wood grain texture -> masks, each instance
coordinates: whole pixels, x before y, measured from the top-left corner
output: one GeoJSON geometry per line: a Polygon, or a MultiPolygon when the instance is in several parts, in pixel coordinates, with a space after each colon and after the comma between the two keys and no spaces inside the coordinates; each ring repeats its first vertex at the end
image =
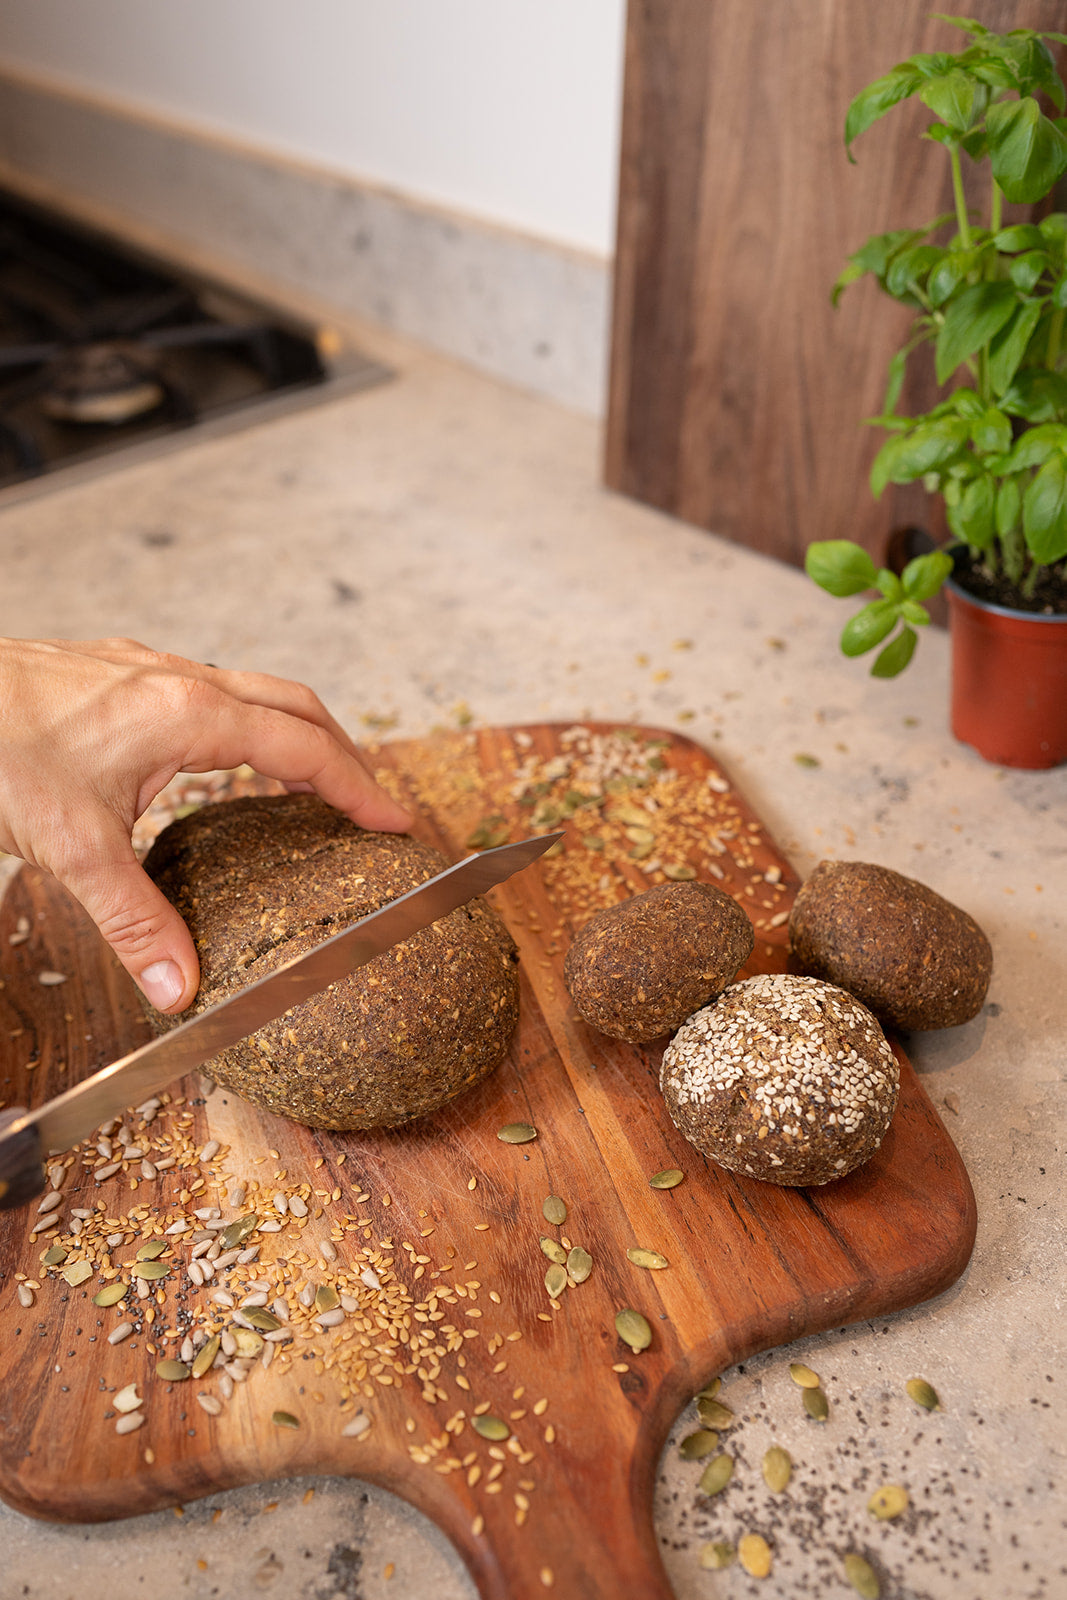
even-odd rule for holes
{"type": "MultiPolygon", "coordinates": [[[[681,824],[661,837],[676,866],[683,842],[698,873],[736,894],[757,923],[757,946],[745,973],[785,969],[785,912],[798,881],[755,816],[702,748],[670,734],[648,734],[664,776],[567,821],[567,852],[524,872],[492,894],[521,948],[522,1020],[508,1059],[490,1079],[432,1120],[377,1135],[322,1134],[269,1116],[219,1088],[205,1098],[197,1076],[181,1085],[192,1141],[221,1140],[225,1174],[308,1173],[325,1196],[317,1213],[262,1240],[284,1272],[333,1225],[343,1263],[368,1235],[336,1228],[342,1218],[368,1217],[373,1240],[392,1239],[396,1273],[416,1294],[447,1265],[480,1285],[476,1295],[446,1307],[455,1325],[479,1330],[462,1341],[465,1366],[442,1359],[442,1399],[424,1401],[416,1377],[355,1392],[374,1422],[362,1439],[345,1438],[337,1369],[322,1373],[313,1354],[329,1341],[305,1340],[288,1363],[254,1371],[217,1418],[202,1413],[188,1383],[161,1384],[145,1332],[114,1348],[105,1341],[123,1309],[98,1310],[90,1300],[101,1279],[73,1288],[40,1269],[41,1242],[26,1238],[33,1212],[0,1216],[0,1494],[18,1509],[50,1519],[93,1520],[129,1515],[243,1483],[301,1474],[340,1473],[374,1479],[422,1508],[458,1546],[485,1600],[524,1600],[546,1592],[540,1569],[552,1567],[554,1592],[587,1600],[670,1596],[650,1521],[654,1472],[665,1437],[680,1409],[708,1378],[749,1355],[808,1333],[909,1306],[946,1288],[965,1267],[974,1238],[975,1208],[965,1169],[904,1056],[900,1107],[880,1152],[866,1167],[840,1182],[808,1192],[742,1180],[704,1161],[673,1128],[656,1089],[661,1045],[635,1048],[592,1033],[571,1010],[562,980],[563,951],[577,921],[582,862],[594,859],[613,896],[645,887],[648,864],[579,843],[594,825],[610,844],[613,806],[670,794],[681,824]],[[540,1235],[565,1236],[591,1250],[594,1272],[552,1308],[545,1291],[540,1235]],[[146,1426],[123,1438],[106,1417],[112,1391],[134,1379],[146,1397],[146,1426]],[[616,1338],[613,1315],[629,1304],[653,1326],[652,1347],[636,1357],[616,1338]],[[494,1455],[469,1423],[481,1402],[510,1423],[515,1441],[494,1455]],[[643,1274],[624,1255],[634,1243],[662,1251],[670,1269],[643,1274]],[[496,1131],[521,1119],[539,1130],[531,1145],[503,1145],[496,1131]],[[547,1226],[540,1210],[547,1194],[562,1196],[570,1211],[562,1230],[547,1226]],[[673,1191],[652,1190],[648,1176],[673,1165],[687,1176],[673,1191]],[[420,1287],[401,1242],[414,1240],[429,1261],[420,1287]],[[15,1274],[40,1284],[33,1309],[19,1305],[15,1274]],[[447,1445],[427,1463],[411,1456],[443,1433],[447,1445]],[[298,1431],[271,1426],[276,1407],[298,1415],[298,1431]],[[694,814],[689,795],[720,809],[694,814]]],[[[78,908],[43,875],[23,868],[0,907],[2,1096],[35,1102],[142,1039],[144,1030],[132,988],[78,908]],[[38,972],[67,972],[65,985],[41,987],[38,972]],[[8,945],[24,917],[32,937],[8,945]]],[[[383,746],[371,756],[383,778],[418,807],[418,834],[456,858],[488,805],[520,838],[531,817],[515,799],[517,767],[541,772],[566,749],[559,726],[534,726],[383,746]]],[[[170,1217],[198,1171],[195,1162],[130,1191],[131,1173],[97,1183],[73,1167],[64,1201],[120,1218],[136,1200],[170,1217]]],[[[164,1289],[161,1323],[202,1297],[178,1268],[164,1289]]],[[[302,1273],[322,1280],[327,1262],[302,1273]]]]}
{"type": "MultiPolygon", "coordinates": [[[[918,485],[892,487],[875,503],[867,487],[870,464],[885,436],[862,422],[881,410],[889,358],[906,337],[911,317],[867,280],[850,287],[835,312],[829,294],[848,257],[870,234],[927,222],[953,207],[947,158],[919,136],[931,117],[918,102],[901,105],[855,143],[856,166],[846,160],[842,133],[847,105],[859,89],[917,50],[957,49],[963,37],[917,0],[780,0],[770,9],[739,0],[630,0],[628,19],[605,479],[609,486],[752,548],[801,565],[808,542],[823,538],[854,538],[880,558],[888,534],[900,525],[917,524],[942,538],[941,511],[918,485]]],[[[977,0],[966,12],[997,31],[1022,26],[1063,30],[1063,7],[1054,0],[977,0]]],[[[916,360],[898,407],[904,414],[927,409],[938,398],[931,368],[924,376],[916,360]]]]}

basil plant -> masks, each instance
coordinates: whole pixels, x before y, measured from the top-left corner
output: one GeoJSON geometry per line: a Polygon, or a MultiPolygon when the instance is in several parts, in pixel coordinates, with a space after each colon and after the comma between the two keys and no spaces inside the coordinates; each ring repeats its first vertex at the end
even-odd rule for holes
{"type": "MultiPolygon", "coordinates": [[[[969,39],[960,52],[916,54],[861,91],[848,107],[845,149],[894,106],[916,95],[934,116],[923,137],[942,147],[950,162],[955,209],[927,225],[873,236],[850,258],[832,293],[835,305],[848,285],[869,274],[889,296],[915,311],[909,339],[891,360],[882,415],[868,420],[890,433],[872,465],[871,488],[877,498],[887,485],[918,481],[943,497],[948,525],[958,547],[968,546],[971,561],[1028,599],[1042,572],[1067,558],[1067,380],[1064,324],[1067,313],[1067,213],[1053,211],[1037,223],[1002,225],[1003,201],[1033,204],[1046,198],[1067,168],[1067,119],[1045,115],[1039,96],[1062,114],[1067,95],[1046,40],[1067,45],[1067,35],[1020,29],[997,35],[972,19],[943,17],[969,39]],[[896,411],[908,361],[916,351],[931,346],[937,382],[953,390],[925,416],[903,416],[896,411]],[[963,159],[988,169],[987,216],[979,221],[968,211],[963,190],[963,159]]],[[[917,628],[930,620],[922,602],[934,596],[954,564],[944,550],[915,559],[899,576],[881,569],[852,541],[830,540],[809,545],[805,570],[835,596],[881,591],[845,628],[841,648],[851,656],[884,644],[871,671],[891,677],[908,665],[915,648],[917,628]]]]}

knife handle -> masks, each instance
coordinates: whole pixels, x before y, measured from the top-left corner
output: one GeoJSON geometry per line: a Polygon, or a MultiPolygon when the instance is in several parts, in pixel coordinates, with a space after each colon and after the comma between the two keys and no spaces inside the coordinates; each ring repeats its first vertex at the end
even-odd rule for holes
{"type": "Polygon", "coordinates": [[[27,1115],[24,1108],[14,1107],[0,1111],[0,1210],[10,1209],[29,1201],[44,1188],[46,1179],[39,1137],[36,1128],[32,1125],[11,1132],[12,1125],[27,1115]]]}

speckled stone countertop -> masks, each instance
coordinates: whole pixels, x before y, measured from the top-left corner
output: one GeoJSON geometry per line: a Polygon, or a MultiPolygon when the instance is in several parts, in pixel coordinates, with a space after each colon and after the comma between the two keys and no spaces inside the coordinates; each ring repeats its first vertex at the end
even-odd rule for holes
{"type": "MultiPolygon", "coordinates": [[[[1067,774],[999,771],[953,740],[947,728],[947,640],[933,630],[902,680],[877,683],[835,651],[846,610],[792,571],[605,492],[599,485],[599,433],[591,423],[368,331],[363,340],[397,369],[392,383],[214,441],[189,436],[181,452],[18,503],[0,503],[0,632],[76,639],[118,633],[200,659],[308,680],[356,736],[420,736],[436,726],[594,717],[677,727],[715,751],[803,875],[824,856],[875,861],[918,877],[977,917],[995,946],[995,973],[984,1013],[963,1028],[911,1038],[908,1049],[966,1162],[978,1197],[979,1233],[971,1266],[951,1292],[915,1310],[805,1340],[724,1373],[722,1396],[739,1418],[729,1437],[738,1479],[715,1501],[696,1493],[700,1467],[677,1454],[696,1410],[681,1416],[662,1460],[655,1514],[665,1560],[678,1597],[848,1596],[839,1556],[858,1546],[880,1570],[884,1600],[1048,1600],[1067,1595],[1067,1501],[1063,1481],[1063,1042],[1067,1035],[1067,774]],[[768,1580],[700,1568],[701,1546],[753,1527],[772,1541],[776,1563],[768,1580]],[[787,1368],[796,1359],[819,1371],[832,1408],[824,1426],[805,1417],[787,1368]],[[772,1439],[794,1455],[795,1477],[784,1496],[764,1489],[758,1464],[772,1439]],[[865,1507],[884,1482],[906,1485],[911,1505],[900,1519],[877,1523],[865,1507]],[[903,1391],[916,1374],[936,1385],[944,1409],[927,1415],[903,1391]]],[[[0,1508],[1,1595],[42,1600],[280,1595],[301,1600],[470,1600],[474,1589],[446,1540],[398,1500],[355,1481],[334,1478],[269,1484],[108,1526],[53,1527],[0,1508]]]]}

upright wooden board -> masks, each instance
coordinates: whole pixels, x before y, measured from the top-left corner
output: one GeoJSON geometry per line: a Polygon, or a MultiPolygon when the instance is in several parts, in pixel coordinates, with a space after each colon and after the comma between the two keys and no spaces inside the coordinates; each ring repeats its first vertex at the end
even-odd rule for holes
{"type": "MultiPolygon", "coordinates": [[[[636,1048],[598,1036],[576,1018],[561,978],[568,936],[598,906],[690,870],[734,893],[753,917],[758,942],[747,972],[782,970],[795,874],[720,768],[694,743],[657,731],[536,726],[385,745],[369,754],[383,780],[418,809],[418,835],[457,858],[473,836],[483,843],[563,824],[566,849],[493,892],[521,951],[522,1019],[508,1059],[489,1080],[431,1120],[376,1135],[321,1134],[270,1116],[193,1076],[150,1121],[132,1112],[99,1151],[91,1138],[67,1162],[55,1230],[29,1237],[36,1210],[0,1215],[0,1494],[17,1508],[42,1517],[87,1521],[128,1515],[251,1481],[308,1473],[355,1474],[385,1485],[425,1510],[460,1548],[486,1600],[525,1600],[552,1587],[567,1597],[669,1596],[651,1525],[652,1477],[670,1424],[697,1387],[734,1362],[797,1336],[910,1305],[947,1287],[964,1268],[974,1239],[974,1200],[960,1159],[904,1057],[900,1106],[880,1153],[858,1173],[820,1190],[788,1190],[734,1177],[706,1162],[674,1130],[657,1092],[660,1046],[636,1048]],[[284,1302],[293,1338],[235,1384],[224,1370],[170,1384],[155,1374],[193,1329],[233,1329],[233,1311],[210,1298],[224,1282],[238,1305],[258,1282],[284,1302]],[[260,1252],[197,1286],[188,1269],[212,1229],[254,1209],[261,1225],[241,1243],[260,1252]],[[549,1300],[540,1237],[590,1251],[591,1276],[549,1300]],[[141,1242],[154,1234],[165,1242],[167,1275],[138,1296],[131,1268],[141,1242]],[[635,1355],[616,1337],[614,1314],[629,1305],[649,1319],[652,1347],[635,1355]],[[338,1291],[353,1308],[335,1328],[317,1328],[307,1286],[338,1291]],[[135,1381],[146,1423],[128,1436],[116,1435],[115,1392],[135,1381]],[[654,1274],[631,1265],[625,1251],[636,1244],[662,1251],[671,1266],[654,1274]],[[102,1309],[92,1299],[105,1282],[130,1284],[124,1302],[102,1309]],[[530,1144],[503,1144],[497,1130],[520,1121],[538,1130],[530,1144]],[[686,1174],[676,1189],[652,1189],[648,1177],[673,1166],[686,1174]],[[551,1227],[541,1209],[549,1194],[566,1201],[567,1221],[551,1227]],[[306,1204],[277,1213],[272,1194],[299,1191],[306,1204]],[[153,1162],[145,1179],[140,1152],[98,1181],[132,1143],[153,1162]],[[58,1242],[65,1261],[48,1269],[39,1258],[58,1242]],[[359,1438],[343,1432],[360,1415],[370,1421],[359,1438]],[[135,1325],[120,1344],[107,1338],[124,1321],[135,1325]],[[498,1418],[497,1440],[475,1430],[498,1418]]],[[[138,1042],[145,1032],[133,991],[78,908],[43,875],[23,868],[0,908],[2,1096],[33,1104],[138,1042]]]]}
{"type": "MultiPolygon", "coordinates": [[[[947,156],[920,136],[932,117],[918,101],[901,105],[857,142],[852,166],[842,146],[845,111],[858,90],[916,51],[959,49],[964,35],[933,17],[925,0],[824,0],[778,0],[772,9],[743,0],[630,0],[628,18],[605,476],[609,486],[744,545],[798,564],[813,539],[853,538],[882,560],[887,534],[914,522],[943,537],[940,509],[917,485],[890,487],[876,503],[867,490],[869,465],[885,436],[863,422],[882,409],[889,358],[906,340],[912,316],[867,281],[851,286],[835,311],[829,294],[847,259],[869,235],[926,223],[954,209],[947,156]]],[[[1063,31],[1063,7],[1054,0],[975,0],[965,11],[996,32],[1022,26],[1063,31]]],[[[904,415],[925,410],[938,398],[931,366],[925,377],[914,362],[898,408],[904,415]]],[[[975,186],[969,196],[983,215],[988,197],[975,186]]]]}

